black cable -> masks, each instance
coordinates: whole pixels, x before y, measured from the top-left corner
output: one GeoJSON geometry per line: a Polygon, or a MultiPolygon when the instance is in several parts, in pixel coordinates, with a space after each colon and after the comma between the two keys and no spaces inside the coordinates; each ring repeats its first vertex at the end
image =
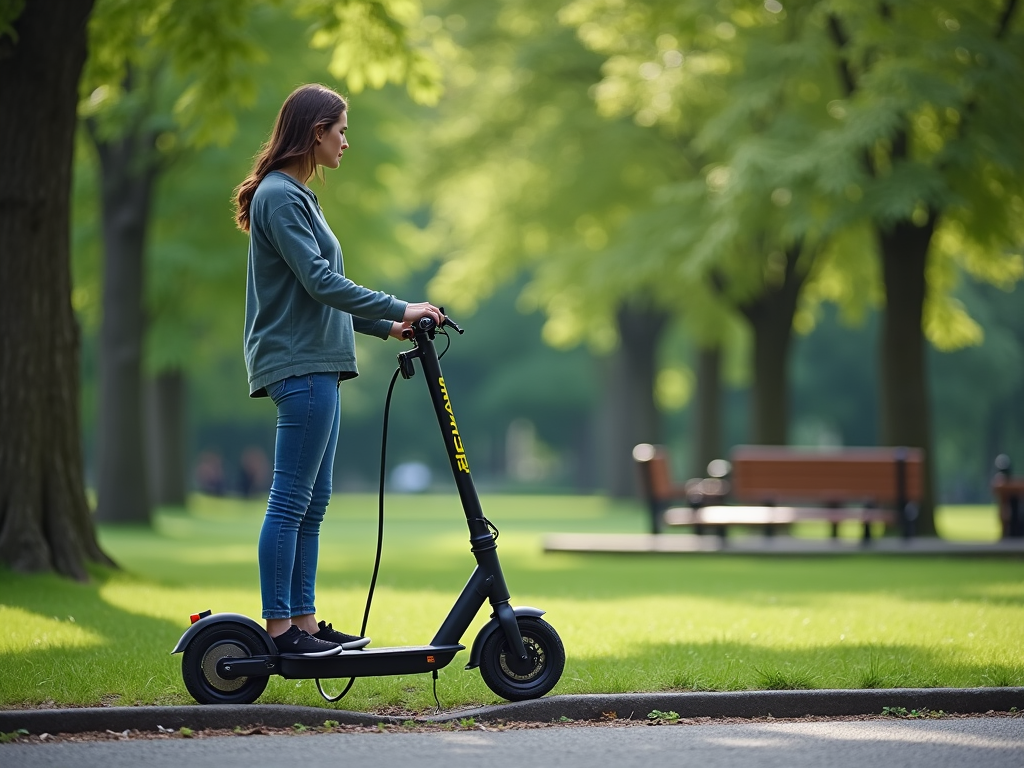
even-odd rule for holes
{"type": "MultiPolygon", "coordinates": [[[[382,443],[379,479],[378,510],[378,523],[377,540],[374,567],[365,605],[364,613],[359,634],[365,637],[367,624],[379,571],[382,549],[384,521],[384,499],[387,441],[390,407],[393,392],[397,379],[401,372],[400,368],[395,371],[391,380],[385,401],[382,430],[382,443]]],[[[354,683],[355,677],[352,677],[343,691],[335,697],[330,697],[324,692],[319,677],[315,680],[317,688],[323,698],[329,702],[337,702],[346,695],[354,683]]]]}
{"type": "Polygon", "coordinates": [[[446,340],[446,344],[444,349],[438,356],[439,362],[444,356],[450,347],[451,343],[451,339],[449,335],[443,327],[437,328],[437,332],[444,336],[446,340]]]}
{"type": "Polygon", "coordinates": [[[378,533],[374,567],[366,602],[359,636],[365,636],[373,596],[378,575],[382,549],[384,521],[384,500],[387,441],[390,407],[393,392],[397,379],[401,372],[400,368],[395,371],[391,380],[385,402],[382,430],[382,441],[379,480],[378,533]]]}

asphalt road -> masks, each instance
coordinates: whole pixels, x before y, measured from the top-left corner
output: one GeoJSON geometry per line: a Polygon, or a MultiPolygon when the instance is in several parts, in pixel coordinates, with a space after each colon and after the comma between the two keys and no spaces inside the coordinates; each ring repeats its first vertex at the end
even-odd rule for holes
{"type": "Polygon", "coordinates": [[[964,719],[730,723],[623,727],[553,727],[531,730],[394,733],[348,733],[179,739],[0,745],[0,765],[21,768],[138,768],[251,768],[255,765],[332,765],[341,763],[367,768],[520,768],[524,765],[558,768],[682,766],[745,766],[791,768],[861,768],[868,766],[1024,768],[1024,719],[981,717],[964,719]]]}

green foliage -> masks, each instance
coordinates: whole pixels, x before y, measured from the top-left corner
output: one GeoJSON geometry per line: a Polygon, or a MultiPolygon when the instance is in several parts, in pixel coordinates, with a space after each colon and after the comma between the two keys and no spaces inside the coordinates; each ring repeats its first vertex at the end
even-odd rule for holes
{"type": "Polygon", "coordinates": [[[17,32],[14,27],[14,23],[20,16],[25,6],[25,0],[0,0],[0,42],[5,37],[9,37],[12,43],[17,43],[18,39],[17,32]]]}
{"type": "Polygon", "coordinates": [[[423,17],[419,0],[362,0],[339,2],[332,0],[304,0],[296,6],[297,17],[314,20],[312,44],[315,48],[332,50],[329,69],[333,77],[346,81],[352,93],[360,93],[368,86],[379,90],[388,83],[405,85],[411,97],[419,103],[435,104],[442,93],[440,59],[453,52],[453,43],[435,16],[423,17]]]}
{"type": "Polygon", "coordinates": [[[942,350],[980,343],[980,328],[950,296],[960,269],[1005,286],[1024,275],[1021,258],[1022,154],[1017,136],[1024,128],[1021,98],[1003,115],[997,84],[1022,81],[1021,33],[1012,25],[1000,26],[1004,4],[959,2],[939,8],[913,0],[888,4],[881,10],[857,2],[790,4],[617,2],[578,0],[564,7],[560,19],[576,28],[583,42],[608,58],[594,96],[605,114],[632,114],[638,123],[694,135],[694,146],[708,158],[699,173],[708,184],[710,216],[694,241],[693,260],[751,279],[758,273],[736,257],[750,233],[766,233],[769,245],[806,240],[827,243],[829,265],[813,274],[801,320],[805,328],[818,299],[858,303],[878,289],[842,291],[835,286],[865,272],[862,265],[875,246],[846,238],[844,231],[867,220],[883,228],[903,219],[923,223],[929,214],[940,214],[924,326],[928,337],[942,350]]]}
{"type": "Polygon", "coordinates": [[[881,714],[885,716],[902,717],[908,715],[908,710],[904,707],[894,707],[884,706],[881,714]]]}
{"type": "Polygon", "coordinates": [[[657,709],[655,709],[647,714],[647,719],[656,722],[675,722],[680,719],[680,715],[673,711],[664,712],[657,709]]]}
{"type": "Polygon", "coordinates": [[[0,732],[0,744],[14,742],[23,737],[29,735],[29,731],[25,729],[17,729],[16,731],[8,732],[0,732]]]}
{"type": "Polygon", "coordinates": [[[904,707],[896,707],[884,706],[881,713],[883,716],[912,719],[934,719],[946,717],[946,713],[942,710],[930,710],[926,708],[909,710],[904,707]]]}
{"type": "Polygon", "coordinates": [[[166,89],[174,121],[186,130],[178,140],[186,144],[226,143],[236,130],[238,106],[251,105],[257,89],[252,67],[266,56],[252,38],[247,21],[253,9],[238,0],[214,0],[210,2],[110,0],[98,0],[89,23],[90,53],[81,82],[83,116],[101,117],[106,135],[121,135],[142,121],[157,118],[157,83],[173,81],[166,89]]]}
{"type": "Polygon", "coordinates": [[[443,260],[431,292],[459,296],[452,308],[467,312],[523,271],[532,277],[520,296],[521,311],[542,311],[547,316],[544,338],[561,348],[585,339],[605,350],[615,341],[610,318],[619,296],[650,284],[643,275],[619,269],[610,248],[633,207],[642,206],[654,182],[667,182],[677,161],[662,143],[626,120],[606,121],[595,115],[587,90],[600,77],[600,58],[582,48],[568,29],[549,23],[560,3],[550,1],[530,4],[453,2],[444,6],[467,20],[456,40],[462,52],[447,68],[449,87],[428,137],[431,149],[421,164],[422,198],[430,207],[430,222],[419,234],[418,246],[443,260]]]}

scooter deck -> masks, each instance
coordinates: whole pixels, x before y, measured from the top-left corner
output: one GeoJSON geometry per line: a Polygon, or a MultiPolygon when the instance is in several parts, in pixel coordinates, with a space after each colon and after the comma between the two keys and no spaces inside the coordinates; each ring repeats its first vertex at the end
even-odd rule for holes
{"type": "Polygon", "coordinates": [[[343,652],[334,656],[322,657],[276,656],[255,656],[247,658],[224,658],[217,662],[217,673],[226,679],[248,676],[262,676],[277,674],[285,678],[296,679],[363,677],[424,673],[447,666],[458,652],[466,648],[460,644],[455,645],[370,648],[343,652]]]}

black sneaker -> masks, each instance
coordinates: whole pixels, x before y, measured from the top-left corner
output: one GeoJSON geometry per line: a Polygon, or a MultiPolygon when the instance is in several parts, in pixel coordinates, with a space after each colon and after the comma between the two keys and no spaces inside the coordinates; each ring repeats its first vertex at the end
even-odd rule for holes
{"type": "Polygon", "coordinates": [[[313,637],[340,645],[343,650],[354,650],[363,648],[371,642],[371,638],[352,635],[338,631],[333,629],[332,625],[322,621],[318,622],[319,630],[313,637]]]}
{"type": "Polygon", "coordinates": [[[322,657],[335,655],[342,652],[342,648],[339,644],[315,637],[293,625],[285,633],[273,638],[275,644],[278,650],[282,655],[311,657],[322,657]]]}

